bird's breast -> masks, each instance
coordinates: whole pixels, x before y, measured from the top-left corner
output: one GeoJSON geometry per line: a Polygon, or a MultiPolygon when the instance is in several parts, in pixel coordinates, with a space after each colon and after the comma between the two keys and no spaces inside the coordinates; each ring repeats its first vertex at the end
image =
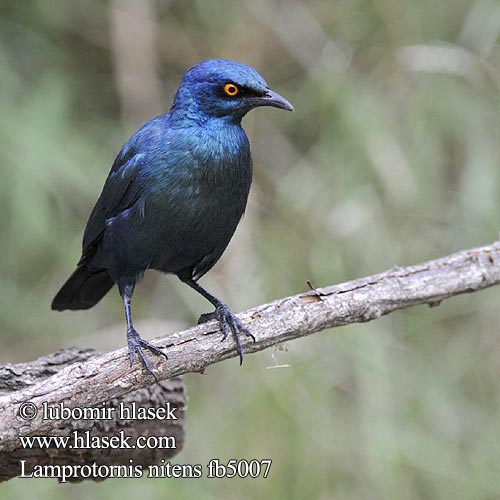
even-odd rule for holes
{"type": "Polygon", "coordinates": [[[171,145],[166,144],[167,155],[158,159],[154,169],[147,169],[145,183],[149,186],[145,214],[154,214],[157,223],[171,231],[174,221],[187,235],[190,231],[203,232],[212,230],[216,226],[222,232],[222,227],[235,228],[245,209],[252,178],[252,165],[248,140],[242,128],[238,126],[202,127],[183,130],[174,137],[167,139],[172,141],[171,145]]]}
{"type": "Polygon", "coordinates": [[[179,153],[175,162],[165,166],[165,177],[158,176],[155,193],[147,198],[144,213],[144,223],[148,226],[153,225],[156,229],[154,243],[151,250],[152,255],[150,267],[167,272],[176,272],[181,269],[192,267],[201,275],[216,262],[229,242],[245,210],[252,178],[252,164],[246,135],[238,140],[228,137],[228,142],[219,138],[204,134],[195,141],[191,139],[190,146],[179,153]]]}

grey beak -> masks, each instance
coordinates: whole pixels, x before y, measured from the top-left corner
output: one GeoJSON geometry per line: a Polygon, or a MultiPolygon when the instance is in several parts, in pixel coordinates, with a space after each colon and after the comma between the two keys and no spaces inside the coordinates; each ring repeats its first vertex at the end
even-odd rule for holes
{"type": "Polygon", "coordinates": [[[252,102],[257,106],[269,106],[290,111],[294,111],[292,104],[280,95],[277,93],[267,88],[266,94],[261,97],[252,98],[252,102]]]}

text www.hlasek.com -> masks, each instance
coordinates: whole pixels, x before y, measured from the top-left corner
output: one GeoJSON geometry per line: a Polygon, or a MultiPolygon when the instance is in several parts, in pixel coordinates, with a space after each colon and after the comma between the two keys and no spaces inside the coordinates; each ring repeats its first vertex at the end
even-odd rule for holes
{"type": "MultiPolygon", "coordinates": [[[[204,475],[208,478],[229,478],[236,477],[267,478],[272,463],[271,459],[230,459],[226,462],[213,458],[204,466],[200,464],[179,464],[171,463],[164,458],[153,464],[134,464],[134,452],[130,452],[131,456],[127,464],[100,464],[89,460],[85,463],[70,464],[48,463],[35,463],[31,460],[20,460],[20,478],[56,478],[63,483],[76,479],[137,478],[143,477],[156,478],[198,478],[204,475]]],[[[102,449],[120,450],[127,449],[175,450],[177,445],[175,436],[167,435],[127,435],[125,429],[113,434],[99,435],[92,435],[90,430],[75,430],[66,436],[56,435],[33,435],[19,436],[21,448],[32,450],[41,449],[50,450],[63,449],[68,450],[98,450],[90,452],[91,458],[102,449]]],[[[52,406],[45,402],[38,406],[31,402],[24,402],[19,405],[18,414],[21,419],[29,421],[41,416],[43,420],[73,421],[100,421],[121,420],[125,422],[156,420],[174,421],[181,417],[176,416],[177,408],[167,402],[157,407],[142,407],[134,402],[128,405],[121,402],[114,408],[103,403],[96,407],[67,407],[62,403],[52,406]]],[[[168,455],[173,455],[169,450],[168,455]]],[[[83,452],[77,451],[77,455],[83,452]]]]}
{"type": "Polygon", "coordinates": [[[46,449],[54,447],[68,449],[169,449],[176,449],[175,436],[139,436],[134,440],[132,436],[128,435],[122,430],[117,435],[107,436],[91,435],[89,430],[83,432],[75,431],[69,436],[20,436],[21,447],[30,449],[35,448],[46,449]]]}

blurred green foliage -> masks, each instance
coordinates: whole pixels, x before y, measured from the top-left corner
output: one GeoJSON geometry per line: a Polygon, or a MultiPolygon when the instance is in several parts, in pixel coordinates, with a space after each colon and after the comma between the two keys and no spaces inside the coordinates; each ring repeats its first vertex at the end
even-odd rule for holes
{"type": "MultiPolygon", "coordinates": [[[[500,5],[495,0],[388,0],[156,1],[4,0],[0,6],[0,319],[3,362],[24,361],[75,344],[106,350],[126,345],[123,314],[117,292],[90,311],[58,314],[49,310],[51,299],[78,259],[83,228],[117,151],[133,130],[155,113],[165,112],[185,69],[202,59],[216,57],[234,58],[257,68],[270,84],[296,106],[294,115],[259,109],[244,119],[254,155],[255,180],[247,213],[224,257],[202,283],[238,310],[304,290],[307,279],[320,286],[379,272],[392,266],[415,263],[497,239],[500,209],[500,5]]],[[[2,487],[2,499],[163,498],[243,499],[260,495],[274,499],[492,499],[500,496],[500,353],[499,290],[455,298],[434,309],[422,307],[396,313],[369,324],[345,327],[247,357],[242,369],[232,360],[186,378],[190,394],[186,448],[175,458],[178,463],[207,463],[212,458],[272,458],[269,479],[223,480],[210,479],[146,480],[126,479],[60,486],[53,480],[13,480],[2,487]]],[[[149,274],[134,296],[135,317],[145,339],[191,324],[209,305],[171,277],[149,274]]]]}

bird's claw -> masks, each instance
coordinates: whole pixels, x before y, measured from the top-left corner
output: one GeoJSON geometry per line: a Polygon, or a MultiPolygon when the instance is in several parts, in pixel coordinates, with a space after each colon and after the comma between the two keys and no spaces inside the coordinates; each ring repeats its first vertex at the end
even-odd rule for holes
{"type": "Polygon", "coordinates": [[[218,319],[217,314],[216,316],[215,310],[214,312],[206,313],[205,313],[201,315],[200,316],[197,323],[198,325],[206,323],[212,320],[218,319]]]}
{"type": "Polygon", "coordinates": [[[132,366],[135,361],[136,353],[137,354],[147,372],[154,378],[158,384],[159,381],[156,375],[153,371],[150,363],[143,351],[143,347],[148,349],[154,353],[163,356],[168,359],[167,354],[149,342],[141,338],[137,331],[134,329],[129,329],[127,333],[128,347],[129,353],[130,365],[132,366]]]}
{"type": "Polygon", "coordinates": [[[241,365],[243,361],[243,350],[241,345],[240,336],[243,332],[244,335],[250,337],[255,343],[255,337],[249,330],[224,303],[215,308],[214,312],[201,315],[199,319],[198,324],[206,322],[213,319],[217,319],[221,327],[222,333],[222,341],[226,340],[227,336],[231,332],[236,343],[237,351],[239,355],[241,365]]]}

